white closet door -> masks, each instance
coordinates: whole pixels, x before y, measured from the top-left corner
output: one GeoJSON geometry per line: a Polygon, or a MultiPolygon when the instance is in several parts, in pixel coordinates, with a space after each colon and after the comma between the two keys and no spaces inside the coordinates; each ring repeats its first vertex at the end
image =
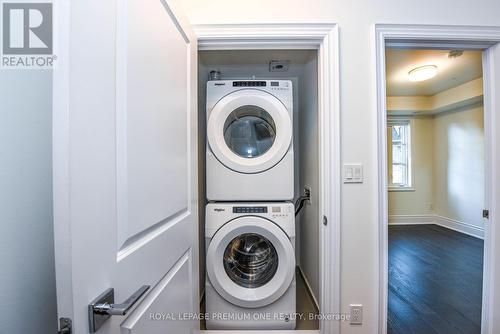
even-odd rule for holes
{"type": "MultiPolygon", "coordinates": [[[[58,309],[59,316],[72,318],[74,334],[89,333],[88,304],[108,288],[114,288],[115,303],[122,303],[143,285],[151,286],[124,316],[111,316],[97,332],[102,334],[121,333],[190,333],[199,326],[197,321],[158,320],[158,314],[198,312],[197,159],[196,99],[197,51],[196,39],[175,3],[169,0],[75,0],[56,8],[56,24],[68,23],[68,36],[56,37],[61,53],[59,67],[55,70],[54,123],[54,182],[58,309]],[[57,10],[71,12],[69,19],[57,10]]],[[[57,30],[62,34],[62,26],[57,30]]]]}

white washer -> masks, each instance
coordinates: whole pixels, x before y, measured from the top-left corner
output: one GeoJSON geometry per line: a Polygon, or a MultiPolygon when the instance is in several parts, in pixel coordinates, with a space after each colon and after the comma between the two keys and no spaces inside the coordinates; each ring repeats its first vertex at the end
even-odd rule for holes
{"type": "Polygon", "coordinates": [[[207,139],[206,162],[207,197],[208,201],[255,201],[292,200],[294,195],[293,127],[293,97],[292,82],[288,80],[221,80],[207,82],[207,139]]]}
{"type": "Polygon", "coordinates": [[[293,203],[209,203],[206,208],[206,266],[207,274],[205,288],[206,313],[210,315],[206,322],[207,329],[231,329],[240,330],[263,329],[295,329],[296,299],[295,266],[295,226],[293,203]]]}

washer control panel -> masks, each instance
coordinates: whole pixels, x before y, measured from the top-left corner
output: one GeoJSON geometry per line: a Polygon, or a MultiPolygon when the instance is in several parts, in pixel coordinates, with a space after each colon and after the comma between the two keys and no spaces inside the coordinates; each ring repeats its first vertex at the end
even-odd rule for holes
{"type": "Polygon", "coordinates": [[[277,224],[290,236],[295,236],[295,225],[294,204],[290,202],[260,202],[216,203],[212,202],[207,204],[206,209],[206,215],[205,230],[208,235],[213,235],[221,226],[234,219],[241,217],[261,217],[271,221],[277,224]]]}
{"type": "Polygon", "coordinates": [[[293,211],[293,206],[287,205],[282,205],[278,204],[274,205],[271,204],[266,206],[262,205],[254,205],[256,206],[248,205],[232,206],[232,210],[231,210],[233,214],[266,214],[273,218],[281,218],[288,217],[293,211]]]}

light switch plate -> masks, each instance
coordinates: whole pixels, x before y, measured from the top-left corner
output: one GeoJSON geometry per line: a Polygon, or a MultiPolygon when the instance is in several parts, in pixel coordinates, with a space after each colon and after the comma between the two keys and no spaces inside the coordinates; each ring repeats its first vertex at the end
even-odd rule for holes
{"type": "Polygon", "coordinates": [[[343,182],[346,183],[363,183],[363,168],[362,164],[344,164],[344,169],[343,182]]]}

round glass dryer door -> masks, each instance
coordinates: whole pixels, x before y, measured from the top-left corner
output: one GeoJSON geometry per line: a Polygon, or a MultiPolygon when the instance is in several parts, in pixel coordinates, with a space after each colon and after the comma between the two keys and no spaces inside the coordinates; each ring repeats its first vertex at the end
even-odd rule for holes
{"type": "Polygon", "coordinates": [[[255,106],[242,106],[231,112],[224,125],[224,137],[226,145],[230,148],[233,153],[245,158],[254,158],[262,155],[272,147],[276,136],[276,126],[271,116],[262,108],[255,106]]]}
{"type": "Polygon", "coordinates": [[[271,304],[284,294],[293,280],[295,267],[295,256],[293,247],[290,240],[283,230],[273,223],[263,218],[255,217],[241,217],[229,222],[219,229],[210,242],[207,252],[207,273],[213,287],[223,298],[236,305],[248,308],[256,308],[271,304]]]}
{"type": "Polygon", "coordinates": [[[281,160],[287,152],[292,142],[293,127],[291,118],[288,111],[281,101],[271,94],[255,89],[243,89],[227,95],[216,104],[210,113],[207,125],[207,134],[208,142],[212,151],[219,161],[229,168],[242,173],[258,173],[271,168],[281,160]]]}

